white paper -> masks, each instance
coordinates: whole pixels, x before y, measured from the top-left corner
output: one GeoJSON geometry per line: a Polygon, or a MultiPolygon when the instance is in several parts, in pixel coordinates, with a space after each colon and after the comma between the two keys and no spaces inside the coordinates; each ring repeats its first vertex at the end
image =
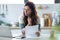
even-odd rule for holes
{"type": "Polygon", "coordinates": [[[31,38],[36,37],[38,36],[34,33],[38,32],[38,25],[34,25],[36,26],[26,26],[25,29],[25,33],[27,34],[25,34],[27,38],[31,38]]]}

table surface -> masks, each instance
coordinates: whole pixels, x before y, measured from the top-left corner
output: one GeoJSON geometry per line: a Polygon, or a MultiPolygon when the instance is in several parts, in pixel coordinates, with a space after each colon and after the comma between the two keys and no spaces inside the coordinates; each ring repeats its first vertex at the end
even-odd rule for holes
{"type": "MultiPolygon", "coordinates": [[[[39,38],[38,37],[36,38],[25,38],[21,40],[59,40],[60,40],[60,34],[53,34],[56,36],[52,37],[54,38],[50,37],[50,29],[52,29],[52,27],[47,28],[46,26],[45,28],[41,28],[41,33],[39,34],[41,34],[39,38]],[[47,29],[47,30],[46,31],[46,29],[47,29]]],[[[13,36],[17,36],[21,35],[21,31],[19,27],[11,27],[11,32],[13,36]]],[[[4,37],[0,37],[0,40],[20,40],[22,39],[20,38],[12,38],[4,37]]],[[[53,28],[54,28],[54,27],[53,26],[53,28]]]]}
{"type": "Polygon", "coordinates": [[[60,35],[59,37],[55,37],[51,38],[50,37],[46,37],[34,38],[26,38],[22,39],[18,38],[12,38],[0,37],[0,40],[60,40],[60,35]]]}
{"type": "MultiPolygon", "coordinates": [[[[38,37],[36,38],[25,38],[21,40],[59,40],[60,40],[60,34],[54,34],[55,36],[53,38],[49,36],[51,35],[49,34],[50,32],[49,31],[51,30],[46,31],[48,30],[42,30],[41,34],[39,38],[38,37]],[[46,33],[46,34],[45,35],[45,33],[46,33]]],[[[14,37],[15,36],[19,36],[21,34],[21,30],[17,29],[11,29],[11,31],[14,37]]],[[[22,39],[20,38],[12,38],[4,37],[0,37],[0,40],[20,40],[22,39]]]]}

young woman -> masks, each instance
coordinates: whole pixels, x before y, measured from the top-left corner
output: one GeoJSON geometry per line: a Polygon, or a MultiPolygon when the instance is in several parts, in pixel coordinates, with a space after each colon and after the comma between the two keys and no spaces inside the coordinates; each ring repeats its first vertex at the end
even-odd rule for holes
{"type": "Polygon", "coordinates": [[[30,2],[26,2],[25,7],[24,5],[23,15],[24,16],[20,17],[19,21],[20,21],[19,25],[22,30],[22,34],[25,35],[25,29],[24,31],[25,26],[28,26],[39,25],[38,32],[35,33],[38,37],[40,34],[39,30],[40,32],[40,20],[37,14],[37,13],[34,3],[30,2]]]}

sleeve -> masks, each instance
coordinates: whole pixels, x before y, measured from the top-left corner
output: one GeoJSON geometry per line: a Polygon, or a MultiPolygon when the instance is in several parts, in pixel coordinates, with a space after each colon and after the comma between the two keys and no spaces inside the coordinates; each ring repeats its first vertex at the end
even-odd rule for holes
{"type": "Polygon", "coordinates": [[[23,17],[19,17],[19,25],[20,29],[23,29],[24,27],[23,17]]]}
{"type": "Polygon", "coordinates": [[[40,30],[40,17],[38,17],[38,21],[37,19],[38,23],[39,26],[38,27],[38,30],[40,30]]]}
{"type": "Polygon", "coordinates": [[[38,17],[37,22],[38,20],[38,24],[40,24],[40,17],[38,17]]]}

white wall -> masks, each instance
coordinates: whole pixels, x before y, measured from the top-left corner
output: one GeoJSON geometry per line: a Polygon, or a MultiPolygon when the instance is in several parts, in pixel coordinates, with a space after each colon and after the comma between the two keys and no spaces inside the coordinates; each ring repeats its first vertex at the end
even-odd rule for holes
{"type": "Polygon", "coordinates": [[[23,13],[22,14],[23,10],[22,12],[24,5],[20,4],[11,4],[13,5],[10,4],[6,6],[8,6],[8,12],[6,16],[6,18],[2,18],[1,16],[1,20],[3,20],[5,22],[9,23],[14,22],[18,22],[18,17],[22,15],[23,13]]]}
{"type": "MultiPolygon", "coordinates": [[[[9,23],[14,22],[18,22],[18,18],[20,15],[21,17],[23,13],[23,9],[24,5],[22,4],[10,4],[6,5],[8,6],[8,15],[7,13],[6,18],[4,18],[0,17],[0,20],[4,20],[2,21],[9,23]]],[[[60,5],[58,4],[59,5],[55,4],[56,5],[52,4],[44,4],[48,6],[48,8],[46,9],[41,9],[39,10],[37,9],[38,5],[37,3],[36,7],[38,14],[41,18],[43,12],[44,13],[50,13],[54,15],[52,12],[55,11],[59,12],[57,11],[59,10],[57,10],[60,5]]],[[[43,3],[42,7],[44,5],[43,3]]]]}

